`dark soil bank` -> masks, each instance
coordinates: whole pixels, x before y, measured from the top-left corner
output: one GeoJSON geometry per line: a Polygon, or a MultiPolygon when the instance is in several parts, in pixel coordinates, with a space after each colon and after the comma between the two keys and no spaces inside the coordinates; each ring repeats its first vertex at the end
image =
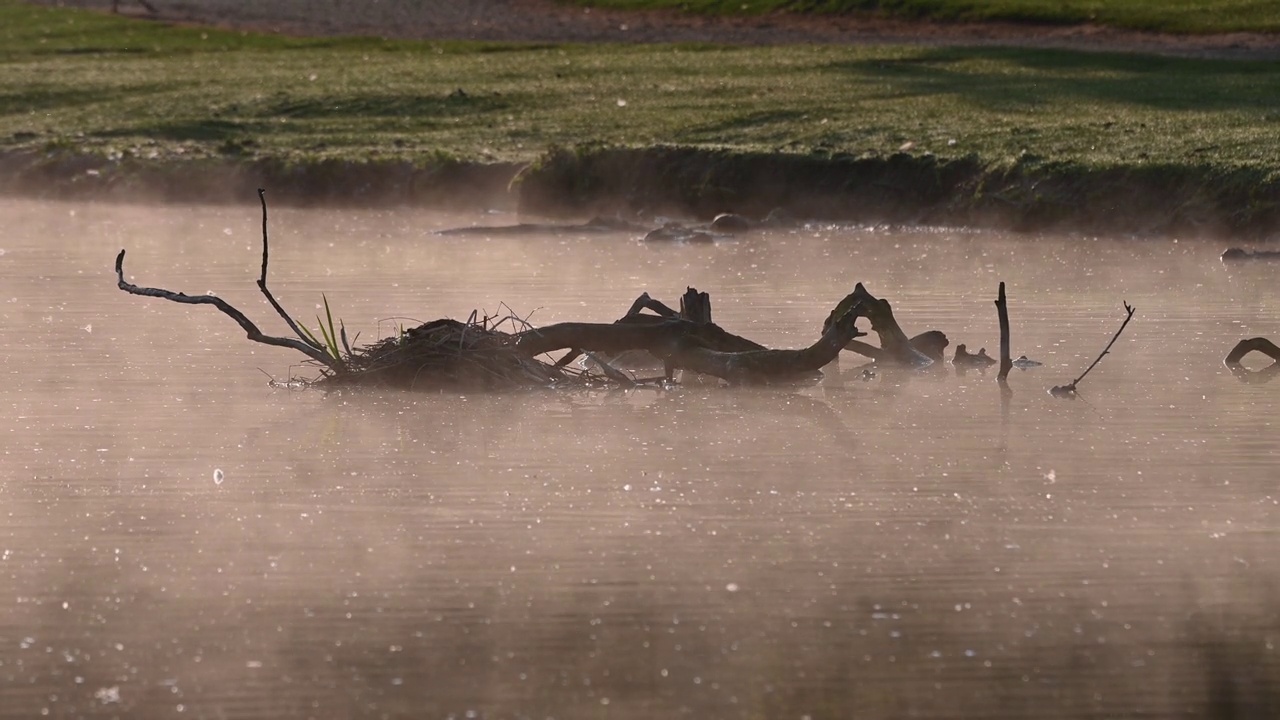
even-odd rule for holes
{"type": "Polygon", "coordinates": [[[858,223],[930,224],[1015,230],[1265,239],[1280,231],[1280,178],[1262,169],[1143,165],[1103,169],[1043,161],[1031,156],[992,165],[972,157],[953,159],[904,154],[875,158],[742,154],[700,149],[661,148],[553,150],[531,165],[444,163],[425,167],[403,162],[285,164],[273,161],[200,160],[161,163],[132,159],[116,160],[72,154],[14,154],[0,158],[0,192],[36,197],[211,202],[244,201],[258,187],[269,188],[273,202],[296,205],[409,206],[470,210],[498,208],[552,219],[621,214],[643,220],[659,215],[704,219],[729,211],[760,219],[777,207],[797,218],[858,223]]]}
{"type": "Polygon", "coordinates": [[[1066,163],[1042,162],[1031,155],[1005,164],[987,164],[974,157],[946,160],[930,155],[897,154],[884,158],[869,158],[731,154],[707,150],[661,148],[638,150],[561,151],[549,154],[525,173],[518,184],[521,210],[548,215],[581,215],[606,212],[618,208],[706,218],[727,210],[759,218],[779,206],[795,217],[867,223],[879,222],[971,226],[1025,231],[1066,230],[1102,234],[1268,237],[1280,226],[1280,181],[1262,169],[1221,170],[1209,167],[1143,165],[1097,170],[1066,163]]]}
{"type": "Polygon", "coordinates": [[[302,206],[400,206],[479,208],[511,205],[509,184],[522,165],[445,163],[423,166],[406,161],[356,162],[330,160],[307,163],[290,163],[272,160],[204,160],[152,161],[129,158],[118,160],[69,152],[19,152],[0,156],[0,193],[40,198],[208,203],[238,202],[254,196],[256,187],[270,188],[272,202],[302,206]]]}

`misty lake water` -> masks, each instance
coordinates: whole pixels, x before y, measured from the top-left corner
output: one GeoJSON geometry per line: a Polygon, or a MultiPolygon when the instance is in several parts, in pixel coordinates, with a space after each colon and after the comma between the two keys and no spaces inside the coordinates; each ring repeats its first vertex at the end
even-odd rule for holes
{"type": "Polygon", "coordinates": [[[300,372],[297,352],[253,344],[220,312],[120,293],[111,263],[121,247],[132,283],[225,297],[273,334],[288,334],[255,289],[261,255],[259,207],[155,207],[0,200],[3,383],[0,387],[0,717],[945,718],[1265,717],[1278,706],[1280,443],[1275,424],[1280,385],[1239,383],[1220,360],[1239,338],[1280,335],[1278,264],[1223,266],[1220,243],[1023,236],[956,230],[811,226],[700,246],[647,246],[630,235],[445,238],[441,227],[515,222],[510,216],[449,217],[413,211],[273,210],[270,286],[284,305],[313,326],[323,295],[362,344],[417,321],[510,309],[536,323],[616,320],[642,290],[673,304],[689,284],[710,293],[719,324],[775,348],[811,344],[830,308],[859,281],[890,301],[908,334],[940,328],[956,343],[997,350],[996,285],[1008,282],[1014,352],[1045,363],[1013,374],[1006,406],[992,372],[886,371],[864,379],[859,358],[847,355],[820,383],[790,387],[456,394],[292,391],[267,384],[300,372]],[[1137,316],[1071,402],[1045,392],[1081,373],[1120,326],[1128,300],[1137,316]]]}

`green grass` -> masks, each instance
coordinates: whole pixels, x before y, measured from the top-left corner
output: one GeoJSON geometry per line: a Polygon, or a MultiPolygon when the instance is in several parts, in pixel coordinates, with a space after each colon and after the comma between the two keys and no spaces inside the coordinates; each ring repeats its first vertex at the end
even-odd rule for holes
{"type": "Polygon", "coordinates": [[[1027,154],[1096,167],[1152,163],[1280,168],[1280,67],[1273,63],[1216,61],[998,48],[785,47],[737,48],[657,45],[538,46],[297,39],[181,28],[67,10],[42,9],[0,0],[0,151],[65,150],[154,159],[208,158],[308,160],[531,160],[554,146],[676,144],[756,152],[843,156],[887,155],[912,142],[911,152],[999,161],[1027,154]]]}
{"type": "Polygon", "coordinates": [[[902,18],[925,18],[947,21],[974,21],[991,20],[1056,24],[1092,23],[1130,29],[1185,33],[1214,33],[1243,31],[1280,32],[1280,4],[1272,0],[572,0],[581,5],[631,10],[648,9],[676,9],[705,14],[756,14],[780,11],[826,13],[860,13],[902,18]]]}

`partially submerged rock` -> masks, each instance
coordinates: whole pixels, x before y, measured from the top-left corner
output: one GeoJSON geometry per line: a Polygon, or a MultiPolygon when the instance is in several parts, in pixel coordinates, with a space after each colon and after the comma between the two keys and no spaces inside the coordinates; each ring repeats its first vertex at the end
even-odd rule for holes
{"type": "Polygon", "coordinates": [[[752,229],[753,225],[752,221],[744,216],[733,213],[723,213],[716,216],[712,221],[710,225],[710,229],[716,232],[728,234],[739,234],[744,233],[752,229]]]}

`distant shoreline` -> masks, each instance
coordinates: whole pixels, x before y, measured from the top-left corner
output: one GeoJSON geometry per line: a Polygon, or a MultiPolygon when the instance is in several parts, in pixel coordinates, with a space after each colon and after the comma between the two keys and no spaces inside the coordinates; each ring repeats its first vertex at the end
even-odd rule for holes
{"type": "MultiPolygon", "coordinates": [[[[577,219],[609,214],[644,223],[659,215],[704,220],[725,211],[760,219],[777,207],[798,218],[840,222],[945,225],[1036,231],[1269,240],[1280,228],[1280,149],[1275,140],[1280,74],[1271,63],[1207,61],[1109,53],[969,48],[679,45],[396,42],[346,37],[396,18],[410,0],[387,0],[358,18],[330,17],[303,0],[264,4],[238,0],[155,3],[163,12],[226,27],[286,30],[333,36],[322,40],[148,22],[0,0],[7,108],[0,116],[0,192],[27,197],[187,203],[253,200],[255,188],[266,187],[274,202],[298,206],[411,207],[510,211],[533,217],[577,219]]],[[[596,32],[606,39],[703,37],[723,42],[785,39],[826,32],[805,15],[723,20],[660,13],[626,14],[636,25],[613,25],[621,16],[537,0],[440,0],[399,28],[401,36],[443,37],[503,32],[507,41],[596,32]]],[[[1035,43],[1044,28],[984,28],[994,42],[1035,43]]],[[[1225,41],[1224,37],[1158,36],[1190,53],[1225,41]]],[[[923,25],[916,30],[954,33],[924,42],[968,41],[973,26],[923,25]]],[[[1234,50],[1272,53],[1280,38],[1260,36],[1234,50]]],[[[59,1],[59,5],[110,7],[107,0],[59,1]]]]}
{"type": "Polygon", "coordinates": [[[68,200],[180,203],[228,203],[252,200],[256,187],[267,187],[275,204],[303,207],[412,207],[461,211],[501,210],[532,218],[581,219],[601,214],[646,222],[659,215],[706,221],[720,212],[736,212],[758,220],[777,207],[800,219],[847,223],[961,226],[1031,233],[1053,232],[1265,241],[1273,238],[1280,223],[1280,185],[1260,171],[1244,169],[1228,174],[1211,167],[1122,167],[1094,169],[1035,161],[990,167],[973,158],[950,160],[900,153],[884,158],[828,158],[657,147],[584,151],[552,151],[534,163],[449,163],[418,165],[402,161],[332,161],[299,162],[212,160],[169,161],[117,160],[67,153],[0,153],[0,192],[13,196],[68,200]]]}

